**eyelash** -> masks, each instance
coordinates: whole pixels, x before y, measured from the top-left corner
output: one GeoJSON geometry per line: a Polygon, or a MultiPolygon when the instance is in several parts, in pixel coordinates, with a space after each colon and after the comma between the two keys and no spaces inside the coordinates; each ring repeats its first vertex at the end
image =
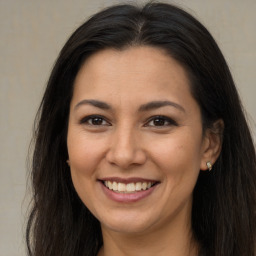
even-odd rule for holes
{"type": "MultiPolygon", "coordinates": [[[[147,127],[163,127],[170,126],[175,125],[173,126],[178,126],[178,124],[172,119],[168,117],[159,115],[158,116],[154,116],[147,120],[145,125],[142,126],[147,127]],[[160,125],[150,125],[151,122],[157,122],[155,121],[160,121],[160,125]]],[[[93,126],[111,126],[111,124],[104,116],[98,115],[91,115],[81,119],[80,123],[83,124],[87,124],[93,126]],[[94,121],[100,121],[101,123],[99,124],[93,124],[94,121]],[[102,123],[103,121],[104,123],[103,125],[102,123]]]]}
{"type": "Polygon", "coordinates": [[[177,126],[178,124],[172,119],[168,117],[159,115],[158,116],[154,116],[149,119],[144,126],[156,127],[160,127],[173,126],[171,125],[177,126]],[[148,125],[152,122],[158,121],[156,120],[163,122],[165,123],[161,123],[164,125],[148,125]]]}
{"type": "Polygon", "coordinates": [[[100,115],[91,115],[89,116],[88,116],[84,118],[80,121],[81,124],[85,124],[87,123],[88,125],[95,126],[111,126],[111,124],[105,119],[106,118],[100,115]],[[105,124],[94,124],[92,123],[94,119],[94,122],[97,118],[99,122],[100,119],[101,121],[107,123],[105,124]]]}

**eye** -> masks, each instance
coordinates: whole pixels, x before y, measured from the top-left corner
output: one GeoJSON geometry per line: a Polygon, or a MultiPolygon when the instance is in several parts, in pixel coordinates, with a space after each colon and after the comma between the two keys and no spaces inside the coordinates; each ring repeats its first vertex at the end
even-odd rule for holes
{"type": "Polygon", "coordinates": [[[145,126],[156,127],[163,127],[170,126],[172,125],[177,126],[177,123],[175,121],[168,117],[164,116],[156,116],[151,118],[150,118],[147,122],[145,126]]]}
{"type": "Polygon", "coordinates": [[[85,124],[93,126],[109,126],[111,125],[107,120],[106,121],[104,117],[96,115],[92,115],[94,116],[88,116],[83,118],[80,122],[81,124],[85,124]]]}

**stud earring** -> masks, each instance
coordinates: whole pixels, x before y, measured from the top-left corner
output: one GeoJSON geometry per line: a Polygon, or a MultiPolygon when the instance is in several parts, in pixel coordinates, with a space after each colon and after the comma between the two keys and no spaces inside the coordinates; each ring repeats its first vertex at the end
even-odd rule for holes
{"type": "Polygon", "coordinates": [[[206,162],[207,167],[210,172],[212,169],[212,165],[210,161],[206,162]]]}
{"type": "Polygon", "coordinates": [[[66,161],[69,166],[70,166],[70,161],[68,160],[66,161]]]}

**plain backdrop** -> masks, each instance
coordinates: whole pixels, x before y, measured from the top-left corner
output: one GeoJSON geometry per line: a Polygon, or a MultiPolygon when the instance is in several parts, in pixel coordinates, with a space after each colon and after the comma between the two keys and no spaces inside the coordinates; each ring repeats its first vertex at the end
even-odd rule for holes
{"type": "MultiPolygon", "coordinates": [[[[0,50],[0,144],[1,151],[0,158],[0,256],[25,256],[25,250],[24,235],[26,215],[29,199],[29,190],[26,194],[27,172],[27,162],[28,148],[32,134],[33,120],[38,107],[50,72],[54,62],[61,48],[71,33],[84,21],[90,16],[101,9],[114,3],[134,2],[134,1],[84,0],[0,0],[0,27],[1,31],[0,50]]],[[[255,127],[254,122],[256,118],[255,98],[256,92],[256,29],[256,0],[177,0],[164,2],[175,3],[187,10],[202,22],[209,30],[215,38],[225,56],[235,80],[242,99],[247,110],[255,139],[255,127]]],[[[146,1],[135,1],[141,3],[146,1]]]]}

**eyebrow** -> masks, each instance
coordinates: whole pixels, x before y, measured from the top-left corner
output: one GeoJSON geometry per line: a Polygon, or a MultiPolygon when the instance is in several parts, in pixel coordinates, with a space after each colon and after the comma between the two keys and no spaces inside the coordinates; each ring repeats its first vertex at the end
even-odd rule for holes
{"type": "MultiPolygon", "coordinates": [[[[180,105],[174,102],[166,100],[162,101],[152,101],[147,103],[140,106],[138,110],[140,112],[148,111],[156,109],[167,106],[171,106],[176,108],[179,110],[180,110],[185,113],[185,109],[180,105]]],[[[109,104],[98,100],[92,99],[86,99],[79,102],[79,103],[75,105],[74,109],[76,109],[80,106],[85,105],[91,105],[98,108],[106,110],[111,110],[112,108],[109,104]]]]}
{"type": "Polygon", "coordinates": [[[80,106],[83,105],[91,105],[101,109],[107,110],[111,109],[111,106],[108,104],[104,102],[98,100],[90,99],[86,100],[88,99],[86,99],[81,101],[73,108],[76,109],[80,106]]]}
{"type": "Polygon", "coordinates": [[[162,101],[154,101],[144,104],[140,106],[139,111],[147,111],[156,109],[167,106],[171,106],[177,108],[179,110],[180,110],[185,113],[185,109],[180,105],[174,102],[168,101],[169,100],[166,100],[162,101]]]}

